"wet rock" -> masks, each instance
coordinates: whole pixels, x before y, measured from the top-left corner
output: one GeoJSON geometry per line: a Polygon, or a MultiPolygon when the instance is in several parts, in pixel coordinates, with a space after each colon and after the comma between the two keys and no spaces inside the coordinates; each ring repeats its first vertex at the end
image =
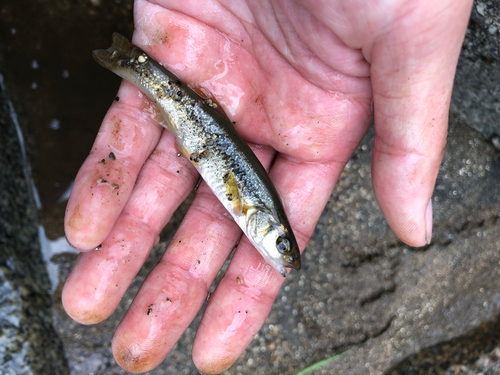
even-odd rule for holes
{"type": "MultiPolygon", "coordinates": [[[[498,215],[500,211],[500,168],[499,155],[500,135],[499,122],[499,1],[477,1],[474,6],[457,72],[452,103],[448,145],[434,193],[434,235],[432,245],[419,249],[408,248],[396,238],[385,221],[375,201],[371,185],[370,165],[373,130],[369,133],[347,166],[323,214],[305,253],[302,270],[289,276],[266,322],[247,349],[228,372],[232,374],[293,374],[309,365],[348,350],[345,356],[316,370],[315,374],[451,374],[496,373],[500,371],[498,268],[498,215]]],[[[37,160],[54,171],[64,169],[67,182],[74,176],[94,137],[99,123],[115,92],[96,91],[86,75],[94,64],[88,51],[107,44],[112,30],[131,33],[130,0],[112,2],[63,0],[46,12],[45,4],[33,2],[37,8],[22,9],[23,20],[33,20],[29,28],[17,18],[13,0],[1,13],[6,25],[12,26],[3,44],[20,49],[24,64],[16,63],[11,72],[23,97],[34,103],[29,118],[36,122],[39,135],[49,134],[37,160]],[[42,38],[31,44],[33,30],[46,30],[54,39],[42,38]],[[90,143],[77,152],[69,139],[85,139],[90,143]],[[77,108],[87,115],[79,117],[58,108],[77,108]],[[104,106],[97,111],[95,102],[88,99],[97,95],[104,106]],[[62,24],[72,26],[70,37],[62,24]],[[75,130],[86,127],[83,136],[75,130]],[[54,56],[63,56],[64,60],[54,61],[54,56]],[[28,82],[15,80],[27,76],[28,82]],[[51,119],[61,119],[55,126],[51,119]]],[[[18,258],[0,255],[1,299],[0,359],[11,372],[22,373],[34,367],[29,353],[40,352],[39,338],[44,338],[45,363],[55,367],[62,359],[45,348],[58,347],[46,310],[50,303],[43,291],[50,288],[46,277],[38,273],[41,258],[26,251],[35,247],[34,212],[20,171],[16,154],[3,153],[0,163],[1,180],[15,178],[0,193],[0,219],[0,229],[5,231],[5,243],[16,237],[18,258]],[[27,320],[31,325],[24,337],[19,332],[27,320]],[[14,226],[15,220],[29,220],[21,227],[14,226]],[[15,358],[5,355],[4,347],[16,354],[15,358]]],[[[101,373],[124,374],[112,357],[111,340],[115,329],[147,274],[160,255],[186,209],[186,202],[166,229],[168,237],[154,249],[152,256],[127,292],[115,314],[104,322],[90,327],[73,322],[65,313],[60,302],[61,284],[53,296],[56,302],[52,307],[55,330],[61,338],[71,374],[101,373]]],[[[191,374],[197,372],[191,361],[191,347],[201,312],[164,362],[150,374],[191,374]]],[[[52,187],[60,177],[51,176],[41,181],[46,187],[46,200],[57,201],[66,186],[52,187]]],[[[76,256],[65,253],[54,258],[64,281],[71,268],[76,256]]],[[[55,237],[60,236],[64,202],[46,222],[55,237]]],[[[2,125],[0,142],[16,142],[16,135],[2,125]]],[[[100,82],[116,78],[96,66],[95,77],[100,82]]]]}
{"type": "Polygon", "coordinates": [[[31,178],[21,147],[12,115],[3,85],[3,76],[0,87],[0,160],[0,374],[68,374],[61,342],[52,327],[50,286],[48,278],[40,252],[37,230],[36,208],[31,189],[31,178]]]}
{"type": "MultiPolygon", "coordinates": [[[[365,240],[351,244],[349,256],[334,246],[324,262],[334,264],[329,268],[337,271],[333,289],[326,284],[318,290],[318,299],[324,301],[324,307],[312,316],[329,316],[341,322],[338,326],[321,323],[321,335],[311,323],[304,330],[318,333],[314,340],[327,347],[329,356],[345,350],[340,344],[348,337],[353,345],[347,355],[313,373],[318,374],[431,374],[480,373],[486,369],[499,368],[495,354],[499,349],[500,340],[496,334],[500,315],[500,239],[498,228],[500,221],[500,162],[498,152],[475,131],[452,121],[446,152],[433,198],[435,225],[433,243],[425,248],[413,249],[398,242],[387,241],[375,254],[367,257],[361,246],[372,243],[372,248],[377,249],[378,229],[365,231],[365,240]],[[338,282],[349,278],[352,274],[365,281],[361,282],[353,278],[346,283],[352,295],[361,296],[380,291],[363,304],[364,299],[345,298],[345,288],[338,282]],[[335,265],[335,259],[359,259],[352,269],[352,262],[335,265]],[[366,335],[355,338],[356,328],[363,329],[366,335]],[[353,315],[358,317],[358,321],[349,321],[353,315]],[[452,372],[463,368],[470,372],[452,372]],[[321,299],[321,295],[330,297],[321,299]],[[332,339],[325,339],[325,334],[332,339]]],[[[356,238],[356,227],[354,218],[363,212],[356,209],[357,203],[362,202],[362,193],[355,193],[353,211],[347,221],[348,229],[344,228],[344,236],[356,238]]],[[[346,187],[360,192],[370,184],[368,180],[344,176],[343,181],[351,180],[346,187]]],[[[330,233],[343,232],[334,222],[334,227],[326,226],[320,238],[330,238],[330,233]]],[[[314,269],[310,277],[314,280],[325,271],[314,269]]],[[[328,248],[320,246],[321,251],[328,252],[328,248]]],[[[312,243],[318,245],[316,235],[312,243]]]]}
{"type": "Polygon", "coordinates": [[[500,124],[498,120],[500,112],[500,1],[475,1],[458,65],[450,111],[468,125],[480,131],[485,137],[493,142],[500,150],[500,124]]]}

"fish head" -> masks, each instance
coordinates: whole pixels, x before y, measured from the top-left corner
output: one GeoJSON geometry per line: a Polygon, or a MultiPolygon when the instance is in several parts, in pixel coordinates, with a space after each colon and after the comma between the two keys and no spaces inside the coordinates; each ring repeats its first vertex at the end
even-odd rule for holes
{"type": "Polygon", "coordinates": [[[286,278],[286,268],[292,268],[299,271],[301,267],[300,253],[299,248],[292,230],[287,220],[279,217],[276,213],[263,209],[256,209],[248,216],[247,225],[247,236],[252,243],[264,258],[268,264],[272,266],[286,278]]]}

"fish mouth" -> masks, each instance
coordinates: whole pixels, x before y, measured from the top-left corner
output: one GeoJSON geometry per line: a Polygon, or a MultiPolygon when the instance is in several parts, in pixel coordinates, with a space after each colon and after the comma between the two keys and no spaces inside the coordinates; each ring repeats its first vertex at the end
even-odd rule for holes
{"type": "Polygon", "coordinates": [[[298,272],[301,268],[301,258],[299,250],[292,252],[292,255],[289,255],[283,256],[284,264],[285,267],[294,269],[298,272]]]}
{"type": "Polygon", "coordinates": [[[293,262],[288,264],[287,267],[294,269],[297,271],[299,271],[301,268],[301,262],[300,253],[297,254],[299,255],[292,257],[294,258],[293,262]]]}
{"type": "Polygon", "coordinates": [[[293,261],[292,262],[288,262],[284,265],[279,265],[281,266],[275,268],[285,279],[287,277],[288,271],[287,273],[287,268],[296,269],[294,270],[299,271],[301,268],[301,264],[300,253],[298,253],[298,256],[293,257],[293,261]]]}

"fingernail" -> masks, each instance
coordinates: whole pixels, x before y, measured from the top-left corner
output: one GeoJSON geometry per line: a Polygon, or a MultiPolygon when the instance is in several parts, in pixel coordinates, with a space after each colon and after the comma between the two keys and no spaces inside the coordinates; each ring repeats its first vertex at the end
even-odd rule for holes
{"type": "Polygon", "coordinates": [[[428,204],[426,209],[425,218],[425,226],[426,234],[425,232],[426,240],[426,244],[429,245],[431,241],[432,233],[432,199],[431,199],[428,204]]]}

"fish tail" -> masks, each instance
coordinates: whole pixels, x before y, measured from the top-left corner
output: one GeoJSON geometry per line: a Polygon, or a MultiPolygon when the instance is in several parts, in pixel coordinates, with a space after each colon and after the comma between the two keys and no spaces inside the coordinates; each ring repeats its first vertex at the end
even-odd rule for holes
{"type": "Polygon", "coordinates": [[[115,66],[122,56],[132,45],[129,40],[122,35],[115,32],[112,36],[112,45],[107,49],[99,49],[93,51],[93,56],[96,62],[98,62],[102,66],[106,68],[111,70],[115,66]]]}

